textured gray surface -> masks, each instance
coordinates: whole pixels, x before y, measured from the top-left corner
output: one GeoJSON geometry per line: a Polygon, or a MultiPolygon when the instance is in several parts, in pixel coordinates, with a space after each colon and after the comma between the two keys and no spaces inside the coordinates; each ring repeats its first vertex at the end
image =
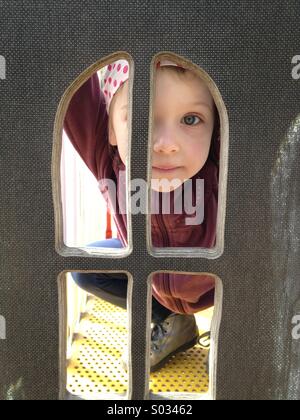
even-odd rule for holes
{"type": "Polygon", "coordinates": [[[168,269],[179,271],[216,273],[222,280],[224,287],[224,305],[220,334],[217,385],[217,398],[236,399],[253,399],[300,398],[299,373],[299,344],[291,340],[293,308],[300,295],[298,283],[299,269],[299,124],[290,148],[283,148],[284,160],[279,160],[275,175],[274,167],[290,126],[300,111],[300,84],[291,77],[291,58],[299,52],[299,1],[268,0],[259,2],[247,1],[142,1],[13,1],[0,1],[0,53],[7,61],[6,80],[0,80],[0,183],[1,201],[0,224],[0,313],[7,320],[7,340],[0,342],[0,393],[2,399],[14,393],[16,397],[32,399],[57,399],[59,394],[58,311],[57,275],[64,270],[116,270],[116,260],[59,256],[55,251],[55,231],[51,184],[51,160],[53,125],[58,104],[65,90],[81,72],[98,60],[116,51],[124,50],[131,54],[135,63],[132,152],[132,178],[146,178],[149,101],[149,68],[152,57],[159,51],[173,51],[203,67],[217,83],[229,112],[230,136],[228,195],[224,254],[218,260],[167,258],[153,258],[147,253],[145,233],[145,216],[139,215],[133,218],[133,253],[127,258],[117,260],[117,269],[131,272],[135,281],[133,296],[133,343],[139,351],[133,352],[132,399],[144,399],[144,361],[146,314],[146,279],[152,271],[168,269]],[[138,263],[139,258],[146,262],[142,268],[138,263]]]}

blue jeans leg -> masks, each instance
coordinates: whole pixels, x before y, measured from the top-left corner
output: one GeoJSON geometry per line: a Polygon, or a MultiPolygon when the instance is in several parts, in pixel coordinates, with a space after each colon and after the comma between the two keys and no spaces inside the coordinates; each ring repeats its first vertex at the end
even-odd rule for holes
{"type": "MultiPolygon", "coordinates": [[[[120,273],[81,273],[73,272],[72,276],[75,282],[79,287],[87,292],[92,294],[97,297],[109,302],[126,310],[127,302],[127,289],[128,279],[126,274],[120,273]]],[[[87,247],[108,248],[123,248],[121,241],[117,238],[110,239],[94,242],[87,245],[87,247]]]]}
{"type": "Polygon", "coordinates": [[[88,244],[87,247],[93,247],[116,248],[123,248],[122,242],[117,238],[111,238],[113,239],[108,239],[100,241],[98,241],[88,244]]]}
{"type": "MultiPolygon", "coordinates": [[[[112,304],[127,310],[127,294],[128,278],[125,273],[83,273],[71,272],[72,276],[76,284],[82,289],[91,294],[112,304]]],[[[163,306],[152,296],[152,321],[156,323],[161,322],[173,312],[163,306]]],[[[123,248],[121,241],[116,238],[95,242],[88,245],[88,247],[123,248]]]]}

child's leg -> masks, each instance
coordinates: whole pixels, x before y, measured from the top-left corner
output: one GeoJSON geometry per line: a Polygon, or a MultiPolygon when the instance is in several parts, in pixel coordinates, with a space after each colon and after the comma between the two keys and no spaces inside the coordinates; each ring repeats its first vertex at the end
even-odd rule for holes
{"type": "Polygon", "coordinates": [[[172,311],[160,304],[161,303],[157,301],[153,295],[152,298],[152,322],[157,323],[162,323],[167,317],[173,313],[172,311]]]}
{"type": "MultiPolygon", "coordinates": [[[[168,361],[171,355],[186,348],[194,346],[194,341],[198,339],[196,332],[197,329],[194,317],[190,316],[178,316],[162,305],[152,295],[152,322],[155,324],[151,330],[151,346],[155,347],[157,351],[151,351],[150,363],[151,371],[156,370],[168,361]],[[161,324],[170,316],[168,324],[170,331],[163,332],[161,324]]],[[[100,298],[124,309],[127,309],[127,293],[128,279],[126,274],[122,273],[81,273],[73,272],[72,276],[77,285],[86,291],[100,298]]],[[[123,248],[121,242],[117,239],[108,239],[110,240],[96,242],[88,245],[90,247],[123,248]]],[[[122,363],[125,370],[128,371],[127,364],[128,356],[125,351],[122,358],[122,363]]]]}
{"type": "Polygon", "coordinates": [[[121,242],[118,238],[111,238],[113,239],[108,239],[100,241],[97,241],[93,243],[87,245],[87,247],[92,247],[115,248],[123,248],[123,246],[121,242]]]}
{"type": "MultiPolygon", "coordinates": [[[[127,286],[128,280],[126,274],[118,273],[81,273],[73,272],[72,276],[76,284],[85,291],[94,295],[95,296],[122,308],[126,310],[127,302],[127,286]]],[[[108,240],[98,241],[87,245],[87,247],[119,248],[123,247],[121,242],[118,238],[106,239],[108,240]]]]}
{"type": "Polygon", "coordinates": [[[126,274],[118,273],[81,273],[73,272],[72,276],[75,282],[80,288],[93,295],[121,308],[126,309],[127,305],[127,288],[128,280],[126,274]]]}
{"type": "MultiPolygon", "coordinates": [[[[128,279],[126,274],[120,273],[79,273],[73,272],[72,276],[77,285],[84,290],[89,293],[124,309],[127,309],[127,291],[128,279]]],[[[163,322],[172,312],[163,306],[152,296],[152,321],[158,323],[163,322]]],[[[122,244],[120,240],[116,238],[95,242],[88,245],[88,247],[122,248],[122,244]]]]}

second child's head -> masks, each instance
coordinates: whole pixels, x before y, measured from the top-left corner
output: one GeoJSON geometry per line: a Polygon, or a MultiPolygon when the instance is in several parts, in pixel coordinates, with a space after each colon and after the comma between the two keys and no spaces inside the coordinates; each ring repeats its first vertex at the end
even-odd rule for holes
{"type": "MultiPolygon", "coordinates": [[[[153,106],[153,115],[154,119],[152,149],[152,181],[157,180],[159,184],[163,179],[171,183],[175,180],[170,189],[174,189],[199,172],[205,164],[210,153],[217,115],[216,107],[212,96],[205,82],[194,72],[166,62],[157,68],[156,77],[156,87],[153,106]]],[[[117,147],[122,161],[126,166],[128,153],[128,78],[122,72],[122,61],[115,63],[115,77],[104,81],[112,86],[111,90],[104,88],[109,118],[109,141],[111,146],[117,147]],[[118,80],[116,76],[118,67],[121,73],[118,80]]],[[[159,191],[164,192],[160,184],[159,191]]]]}

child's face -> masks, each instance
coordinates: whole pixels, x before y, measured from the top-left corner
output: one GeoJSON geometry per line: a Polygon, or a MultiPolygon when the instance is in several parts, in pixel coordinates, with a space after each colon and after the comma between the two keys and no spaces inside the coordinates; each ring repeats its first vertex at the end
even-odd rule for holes
{"type": "MultiPolygon", "coordinates": [[[[164,68],[157,71],[156,86],[156,92],[154,100],[154,119],[152,153],[152,180],[158,182],[164,179],[170,182],[176,180],[172,188],[152,184],[152,188],[157,191],[167,192],[177,188],[184,182],[199,172],[204,165],[208,157],[214,125],[214,102],[209,90],[203,81],[189,71],[184,74],[178,74],[173,70],[164,68]],[[165,167],[176,168],[169,170],[158,169],[165,167]]],[[[120,91],[115,95],[113,107],[112,120],[114,131],[110,137],[110,143],[118,146],[121,159],[125,165],[128,152],[127,104],[128,98],[128,83],[127,81],[120,91]]]]}
{"type": "Polygon", "coordinates": [[[125,166],[127,161],[128,151],[128,85],[128,81],[126,81],[119,89],[114,96],[111,103],[109,111],[110,118],[109,131],[109,140],[110,144],[114,146],[118,146],[120,157],[125,166]]]}

